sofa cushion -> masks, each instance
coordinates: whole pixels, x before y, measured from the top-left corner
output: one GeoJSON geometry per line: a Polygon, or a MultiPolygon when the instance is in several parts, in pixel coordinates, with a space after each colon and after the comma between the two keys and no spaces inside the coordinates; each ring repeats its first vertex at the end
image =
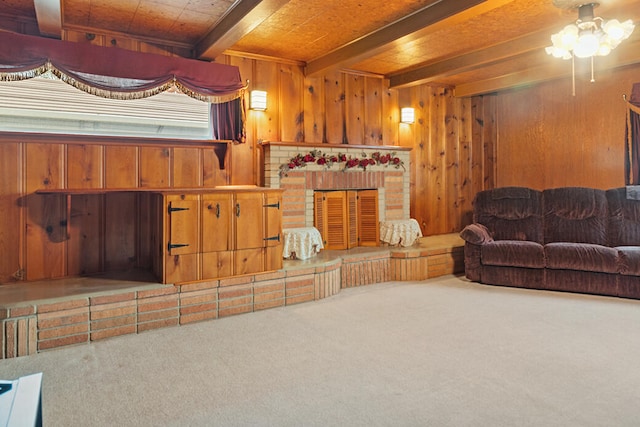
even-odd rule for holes
{"type": "Polygon", "coordinates": [[[542,192],[524,187],[503,187],[479,192],[474,199],[474,222],[482,224],[488,229],[492,238],[496,240],[526,240],[543,243],[542,217],[542,192]]]}
{"type": "Polygon", "coordinates": [[[619,257],[619,272],[624,275],[636,275],[640,276],[640,246],[621,246],[614,248],[618,251],[619,257]]]}
{"type": "Polygon", "coordinates": [[[541,268],[545,268],[545,263],[543,246],[539,243],[528,241],[506,240],[500,240],[487,243],[482,246],[482,250],[481,257],[483,265],[507,266],[514,267],[541,268]]]}
{"type": "Polygon", "coordinates": [[[640,200],[637,199],[637,194],[626,187],[611,189],[606,191],[606,195],[609,205],[609,246],[631,246],[640,245],[640,200]]]}
{"type": "Polygon", "coordinates": [[[607,273],[618,273],[618,250],[608,247],[600,245],[584,243],[577,243],[558,242],[546,244],[544,248],[547,268],[598,272],[607,273]]]}
{"type": "Polygon", "coordinates": [[[586,243],[601,245],[607,245],[608,207],[605,191],[597,189],[578,187],[567,187],[563,188],[543,190],[544,221],[544,243],[559,242],[586,243]]]}

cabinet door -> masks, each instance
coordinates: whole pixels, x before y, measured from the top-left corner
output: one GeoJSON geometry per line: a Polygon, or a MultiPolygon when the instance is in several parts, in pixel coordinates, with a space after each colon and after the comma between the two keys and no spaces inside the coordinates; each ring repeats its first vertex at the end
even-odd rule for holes
{"type": "Polygon", "coordinates": [[[266,204],[264,205],[266,221],[265,226],[266,227],[265,236],[266,246],[270,247],[280,245],[282,240],[282,219],[281,204],[282,202],[280,194],[266,194],[266,204]]]}
{"type": "Polygon", "coordinates": [[[233,249],[232,234],[232,199],[231,194],[202,194],[202,253],[210,252],[225,251],[233,249]]]}
{"type": "Polygon", "coordinates": [[[358,246],[359,236],[359,230],[358,225],[359,221],[358,202],[358,191],[354,190],[346,191],[347,215],[347,248],[349,249],[358,246]]]}
{"type": "Polygon", "coordinates": [[[199,252],[199,220],[198,195],[172,195],[167,197],[167,215],[168,231],[167,254],[174,255],[190,254],[199,252]]]}
{"type": "Polygon", "coordinates": [[[248,192],[244,193],[236,193],[235,198],[234,212],[235,218],[235,250],[255,248],[263,248],[266,244],[265,237],[264,210],[264,202],[263,193],[257,192],[248,192]]]}

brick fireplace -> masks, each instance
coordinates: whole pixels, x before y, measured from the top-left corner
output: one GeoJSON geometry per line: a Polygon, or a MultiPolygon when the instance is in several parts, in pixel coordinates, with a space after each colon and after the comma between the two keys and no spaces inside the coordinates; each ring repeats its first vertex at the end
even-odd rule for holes
{"type": "Polygon", "coordinates": [[[410,148],[391,146],[358,146],[315,144],[302,144],[272,142],[264,144],[264,170],[266,187],[286,189],[283,195],[283,228],[309,227],[314,225],[313,214],[313,192],[319,190],[378,189],[379,207],[379,220],[409,219],[410,214],[410,197],[409,193],[410,179],[409,166],[410,158],[409,154],[410,148]],[[299,155],[305,156],[313,151],[320,152],[327,156],[344,156],[348,159],[370,158],[389,154],[400,159],[401,167],[388,163],[369,165],[364,169],[358,166],[345,168],[346,162],[335,163],[331,166],[308,162],[304,167],[298,167],[286,171],[286,175],[281,174],[281,167],[299,155]]]}

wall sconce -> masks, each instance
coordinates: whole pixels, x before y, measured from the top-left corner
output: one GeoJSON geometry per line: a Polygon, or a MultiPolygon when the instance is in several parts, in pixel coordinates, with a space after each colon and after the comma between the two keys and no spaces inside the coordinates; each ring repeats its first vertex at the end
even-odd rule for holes
{"type": "Polygon", "coordinates": [[[250,109],[255,110],[262,111],[266,110],[267,106],[267,92],[259,90],[252,90],[250,94],[250,109]]]}
{"type": "Polygon", "coordinates": [[[401,111],[401,123],[412,124],[415,122],[415,112],[414,108],[402,108],[401,111]]]}

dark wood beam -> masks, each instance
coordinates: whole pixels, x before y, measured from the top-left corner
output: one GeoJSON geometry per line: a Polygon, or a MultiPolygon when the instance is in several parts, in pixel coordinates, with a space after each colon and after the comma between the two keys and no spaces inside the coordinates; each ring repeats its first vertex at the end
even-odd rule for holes
{"type": "Polygon", "coordinates": [[[212,60],[234,45],[236,42],[249,33],[279,9],[291,0],[241,0],[213,29],[198,42],[195,48],[196,58],[212,60]]]}
{"type": "Polygon", "coordinates": [[[62,9],[61,0],[34,0],[34,4],[39,31],[41,35],[49,37],[61,38],[62,30],[62,9]]]}
{"type": "Polygon", "coordinates": [[[535,50],[540,50],[550,45],[550,31],[546,29],[526,35],[522,37],[462,55],[425,65],[406,71],[389,75],[390,87],[407,87],[431,82],[449,76],[478,69],[490,64],[502,61],[535,50]]]}
{"type": "Polygon", "coordinates": [[[324,71],[331,68],[348,68],[354,64],[377,54],[381,53],[391,45],[399,45],[410,41],[420,36],[426,28],[484,2],[487,0],[441,0],[432,3],[426,7],[379,30],[345,45],[324,56],[309,62],[306,68],[306,75],[310,76],[324,71]]]}

